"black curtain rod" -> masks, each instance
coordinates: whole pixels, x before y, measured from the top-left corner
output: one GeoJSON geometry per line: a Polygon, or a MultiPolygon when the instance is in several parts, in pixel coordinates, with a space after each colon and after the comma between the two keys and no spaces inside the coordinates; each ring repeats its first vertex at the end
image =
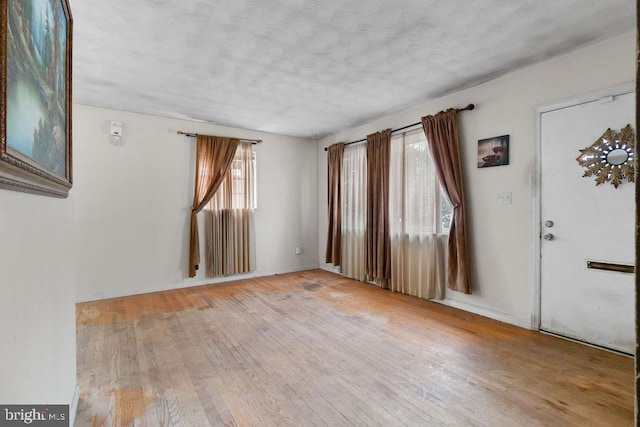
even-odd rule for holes
{"type": "MultiPolygon", "coordinates": [[[[199,135],[196,133],[190,133],[181,131],[177,131],[178,136],[179,135],[183,135],[189,137],[196,137],[199,135]]],[[[243,141],[250,142],[255,145],[260,143],[263,141],[260,139],[243,139],[241,138],[238,140],[243,141]]]]}
{"type": "MultiPolygon", "coordinates": [[[[423,122],[417,122],[412,124],[404,126],[403,127],[392,130],[392,134],[393,133],[421,124],[423,122]]],[[[465,107],[456,109],[456,112],[469,111],[474,109],[475,105],[472,103],[465,107]]],[[[359,140],[346,143],[344,143],[345,146],[366,141],[368,139],[364,138],[359,140]]],[[[328,147],[324,147],[324,151],[327,151],[328,147]]]]}

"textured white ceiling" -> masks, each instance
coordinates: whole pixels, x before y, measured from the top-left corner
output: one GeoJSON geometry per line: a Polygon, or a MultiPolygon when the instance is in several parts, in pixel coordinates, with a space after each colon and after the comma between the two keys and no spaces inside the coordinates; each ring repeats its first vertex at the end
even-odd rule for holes
{"type": "Polygon", "coordinates": [[[170,117],[200,120],[223,125],[304,137],[319,138],[487,80],[514,69],[635,28],[635,0],[201,0],[70,0],[74,21],[74,102],[85,104],[170,117]]]}

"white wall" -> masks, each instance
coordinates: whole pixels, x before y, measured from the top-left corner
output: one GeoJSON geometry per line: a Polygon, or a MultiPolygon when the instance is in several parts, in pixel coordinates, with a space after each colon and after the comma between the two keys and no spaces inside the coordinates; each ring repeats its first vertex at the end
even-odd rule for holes
{"type": "MultiPolygon", "coordinates": [[[[189,216],[193,195],[195,152],[195,139],[177,135],[177,130],[225,136],[262,139],[263,143],[254,146],[257,156],[258,207],[256,214],[256,256],[257,270],[253,275],[264,275],[316,267],[318,258],[317,227],[317,154],[315,141],[223,127],[204,123],[171,119],[79,105],[74,105],[74,190],[76,198],[76,259],[75,268],[78,299],[83,300],[131,294],[220,281],[206,279],[202,262],[196,278],[187,279],[189,216]],[[112,119],[123,123],[123,146],[109,144],[109,124],[112,119]],[[295,256],[295,247],[302,247],[304,253],[295,256]]],[[[201,259],[205,260],[204,237],[201,237],[201,259]]],[[[204,218],[200,216],[200,232],[204,231],[204,218]]]]}
{"type": "MultiPolygon", "coordinates": [[[[459,114],[460,129],[472,251],[473,295],[467,295],[448,290],[446,298],[469,308],[476,307],[483,313],[487,310],[498,318],[525,325],[529,322],[532,306],[534,232],[533,227],[534,195],[534,107],[558,100],[634,81],[635,77],[635,33],[630,33],[509,74],[495,80],[420,106],[323,139],[318,146],[319,193],[319,253],[323,255],[327,224],[326,207],[326,155],[323,148],[335,142],[358,140],[373,132],[388,128],[396,128],[419,121],[421,117],[452,107],[462,107],[475,102],[476,110],[459,114]],[[478,169],[476,164],[477,140],[505,134],[510,134],[510,162],[508,166],[478,169]],[[498,193],[510,190],[513,194],[513,205],[499,205],[498,193]]],[[[319,261],[324,268],[331,269],[320,256],[319,261]]]]}
{"type": "Polygon", "coordinates": [[[4,190],[0,190],[0,390],[0,401],[4,404],[71,404],[76,385],[75,310],[75,297],[73,277],[73,189],[69,199],[58,199],[4,190]]]}

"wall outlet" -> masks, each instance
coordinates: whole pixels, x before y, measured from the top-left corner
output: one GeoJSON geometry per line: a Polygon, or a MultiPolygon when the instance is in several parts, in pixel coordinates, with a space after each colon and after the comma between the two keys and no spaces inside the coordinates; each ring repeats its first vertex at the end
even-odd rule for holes
{"type": "Polygon", "coordinates": [[[512,193],[510,192],[501,192],[498,197],[501,205],[511,205],[512,203],[512,193]]]}
{"type": "Polygon", "coordinates": [[[298,255],[302,254],[302,248],[300,247],[296,247],[295,250],[295,254],[298,255]]]}

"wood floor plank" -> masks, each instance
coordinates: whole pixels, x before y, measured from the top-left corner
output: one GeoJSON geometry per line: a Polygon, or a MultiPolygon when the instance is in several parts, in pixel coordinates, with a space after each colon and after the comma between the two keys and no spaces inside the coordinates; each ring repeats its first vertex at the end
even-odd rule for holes
{"type": "MultiPolygon", "coordinates": [[[[310,340],[320,347],[317,351],[312,351],[316,354],[321,353],[324,357],[314,360],[314,364],[323,366],[326,371],[336,373],[346,389],[355,391],[362,396],[366,396],[367,400],[360,400],[360,407],[364,401],[376,401],[390,397],[401,398],[389,390],[385,393],[381,392],[381,387],[361,387],[362,383],[367,384],[373,381],[370,374],[373,370],[381,373],[378,366],[372,367],[371,363],[363,364],[371,355],[358,350],[361,345],[353,346],[354,343],[362,344],[361,337],[357,335],[363,331],[356,327],[355,329],[347,322],[337,328],[326,321],[330,314],[321,309],[321,305],[314,305],[315,310],[311,312],[300,309],[305,306],[294,301],[287,310],[287,314],[307,319],[306,323],[305,334],[310,335],[310,340]],[[341,360],[340,366],[335,364],[334,360],[341,360]]],[[[378,406],[359,408],[368,413],[374,413],[377,419],[384,423],[394,422],[409,425],[423,424],[434,420],[427,420],[412,412],[411,408],[405,405],[402,413],[390,413],[386,408],[378,406]]],[[[299,336],[303,331],[296,331],[299,336]]],[[[379,351],[376,356],[381,356],[379,351]]]]}
{"type": "MultiPolygon", "coordinates": [[[[271,356],[268,360],[269,371],[274,371],[281,367],[288,371],[296,371],[297,378],[287,378],[295,383],[304,382],[311,388],[311,392],[318,396],[346,396],[341,391],[334,393],[323,387],[322,383],[312,384],[312,379],[316,377],[314,373],[320,365],[317,359],[317,350],[301,342],[295,343],[290,339],[288,347],[270,347],[271,343],[278,342],[270,333],[275,328],[265,327],[258,336],[249,342],[258,344],[262,348],[272,348],[271,356]],[[288,354],[289,363],[284,367],[281,362],[280,354],[288,354]],[[301,358],[291,349],[302,349],[305,353],[301,358]],[[298,361],[307,361],[311,358],[315,363],[307,363],[303,366],[299,365],[298,361]]],[[[332,415],[336,407],[344,412],[353,413],[353,402],[343,397],[339,400],[330,398],[334,403],[314,399],[314,403],[322,405],[328,404],[324,411],[318,407],[317,413],[319,418],[324,419],[329,425],[344,424],[347,419],[341,415],[336,416],[332,415]]],[[[368,412],[357,418],[364,424],[373,424],[374,420],[368,412]]],[[[259,308],[258,313],[269,313],[268,307],[264,305],[259,308]]],[[[315,423],[315,418],[305,420],[305,424],[315,423]]],[[[254,305],[258,303],[257,299],[251,298],[250,302],[254,305]]],[[[335,387],[341,379],[331,381],[335,387]]],[[[255,309],[247,308],[249,312],[256,313],[255,309]]],[[[269,322],[277,321],[277,317],[266,321],[269,322]]],[[[260,360],[265,361],[264,356],[257,356],[260,360]]]]}
{"type": "MultiPolygon", "coordinates": [[[[256,372],[254,378],[272,384],[278,389],[274,391],[283,397],[282,401],[277,405],[286,404],[291,423],[295,425],[325,425],[316,421],[321,418],[322,412],[316,413],[311,405],[314,396],[302,389],[303,398],[299,395],[300,389],[294,390],[291,386],[302,379],[302,377],[295,377],[295,367],[290,364],[283,366],[277,361],[279,349],[274,346],[275,342],[270,339],[262,331],[242,345],[242,356],[256,372]]],[[[317,400],[313,400],[317,405],[317,400]]]]}
{"type": "Polygon", "coordinates": [[[320,270],[301,272],[101,301],[77,304],[78,383],[81,391],[75,426],[300,426],[386,426],[461,425],[469,426],[560,425],[633,425],[633,359],[508,325],[438,304],[394,293],[320,270]]]}

